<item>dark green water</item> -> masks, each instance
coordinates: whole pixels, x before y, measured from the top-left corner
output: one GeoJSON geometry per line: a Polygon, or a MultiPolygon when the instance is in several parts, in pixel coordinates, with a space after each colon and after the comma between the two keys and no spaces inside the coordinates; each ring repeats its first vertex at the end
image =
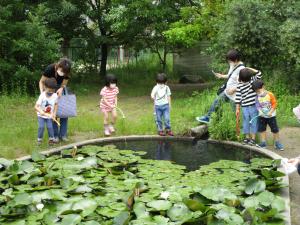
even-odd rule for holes
{"type": "Polygon", "coordinates": [[[143,158],[162,160],[168,160],[176,162],[178,164],[186,166],[189,171],[198,169],[200,165],[205,165],[221,160],[231,160],[242,161],[248,163],[251,158],[258,157],[264,157],[258,153],[247,150],[241,149],[231,146],[208,143],[207,141],[200,141],[196,142],[188,141],[173,141],[143,140],[141,141],[113,142],[113,144],[117,146],[118,149],[121,149],[146,151],[147,153],[143,158]]]}

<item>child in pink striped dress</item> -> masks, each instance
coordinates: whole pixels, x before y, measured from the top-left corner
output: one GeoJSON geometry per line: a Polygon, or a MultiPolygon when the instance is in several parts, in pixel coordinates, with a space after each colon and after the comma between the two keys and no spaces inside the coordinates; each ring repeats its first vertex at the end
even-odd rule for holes
{"type": "Polygon", "coordinates": [[[117,103],[117,96],[119,92],[119,90],[117,86],[117,80],[116,76],[112,74],[107,74],[106,79],[105,87],[103,87],[100,93],[101,98],[100,103],[100,109],[104,116],[104,132],[105,136],[109,136],[113,133],[115,132],[114,124],[115,124],[117,117],[117,109],[116,111],[117,103]],[[111,123],[109,123],[109,118],[111,115],[111,123]]]}

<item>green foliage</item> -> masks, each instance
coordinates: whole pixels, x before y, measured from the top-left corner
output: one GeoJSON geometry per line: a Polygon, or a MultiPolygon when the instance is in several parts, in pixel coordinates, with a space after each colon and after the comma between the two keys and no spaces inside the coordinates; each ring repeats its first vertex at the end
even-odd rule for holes
{"type": "MultiPolygon", "coordinates": [[[[0,41],[1,45],[0,60],[0,77],[1,83],[0,92],[13,92],[15,89],[14,84],[18,83],[18,86],[23,87],[23,85],[30,87],[26,91],[30,91],[35,90],[36,82],[41,75],[42,68],[58,56],[58,37],[56,33],[50,30],[43,24],[43,20],[39,17],[38,13],[33,12],[32,8],[24,3],[19,1],[5,1],[1,3],[0,10],[0,41]]],[[[38,8],[37,12],[42,8],[38,8]]]]}
{"type": "Polygon", "coordinates": [[[246,224],[254,220],[259,224],[270,222],[276,219],[279,224],[284,224],[281,214],[285,209],[285,203],[283,199],[271,192],[257,187],[256,183],[265,183],[266,188],[276,185],[275,191],[281,188],[281,179],[278,179],[277,168],[273,160],[260,158],[253,159],[250,164],[236,161],[224,160],[200,167],[197,171],[185,172],[185,167],[168,161],[152,160],[140,158],[147,152],[127,150],[118,150],[112,145],[102,147],[96,146],[86,146],[79,149],[65,149],[60,154],[46,157],[33,153],[34,161],[10,161],[0,159],[1,170],[0,175],[0,190],[2,198],[0,198],[0,224],[10,224],[14,223],[31,224],[111,224],[119,225],[133,224],[161,224],[170,225],[194,223],[200,223],[209,224],[213,221],[224,224],[246,224]],[[270,171],[267,179],[260,174],[266,170],[270,171]],[[243,191],[247,191],[250,196],[244,197],[243,191]],[[248,192],[249,189],[255,190],[255,194],[248,192]],[[273,184],[267,181],[272,178],[273,184]]]}
{"type": "Polygon", "coordinates": [[[245,1],[234,1],[227,3],[224,12],[224,16],[219,17],[216,25],[218,28],[218,32],[212,39],[213,44],[212,51],[222,59],[228,49],[236,48],[242,51],[243,56],[247,64],[260,68],[269,68],[275,65],[279,59],[275,57],[280,56],[279,44],[278,42],[279,38],[278,27],[281,23],[272,15],[273,5],[270,1],[256,0],[247,0],[245,1]],[[272,54],[272,58],[268,57],[272,54]]]}

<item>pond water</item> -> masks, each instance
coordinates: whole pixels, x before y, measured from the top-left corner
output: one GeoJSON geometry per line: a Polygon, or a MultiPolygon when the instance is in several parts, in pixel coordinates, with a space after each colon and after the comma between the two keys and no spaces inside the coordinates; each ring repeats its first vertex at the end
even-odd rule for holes
{"type": "Polygon", "coordinates": [[[178,164],[186,166],[188,171],[192,171],[198,169],[202,165],[207,165],[213,162],[221,160],[229,160],[242,161],[248,163],[251,158],[260,158],[265,156],[255,152],[249,150],[241,149],[227,145],[222,145],[213,143],[203,140],[196,141],[178,140],[143,140],[139,141],[128,141],[116,142],[110,143],[116,145],[118,149],[125,149],[139,151],[145,151],[148,153],[142,157],[144,158],[151,159],[163,160],[167,160],[175,162],[178,164]]]}

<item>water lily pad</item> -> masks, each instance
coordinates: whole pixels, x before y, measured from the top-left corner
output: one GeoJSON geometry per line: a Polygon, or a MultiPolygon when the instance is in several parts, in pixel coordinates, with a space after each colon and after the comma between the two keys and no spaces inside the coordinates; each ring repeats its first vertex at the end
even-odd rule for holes
{"type": "Polygon", "coordinates": [[[149,202],[147,204],[148,208],[149,207],[156,211],[164,211],[170,209],[172,205],[169,201],[163,200],[157,200],[149,202]]]}
{"type": "Polygon", "coordinates": [[[253,193],[258,193],[264,191],[266,188],[266,184],[263,180],[259,180],[256,178],[251,178],[253,179],[249,179],[246,183],[245,193],[249,195],[251,195],[253,193]]]}

